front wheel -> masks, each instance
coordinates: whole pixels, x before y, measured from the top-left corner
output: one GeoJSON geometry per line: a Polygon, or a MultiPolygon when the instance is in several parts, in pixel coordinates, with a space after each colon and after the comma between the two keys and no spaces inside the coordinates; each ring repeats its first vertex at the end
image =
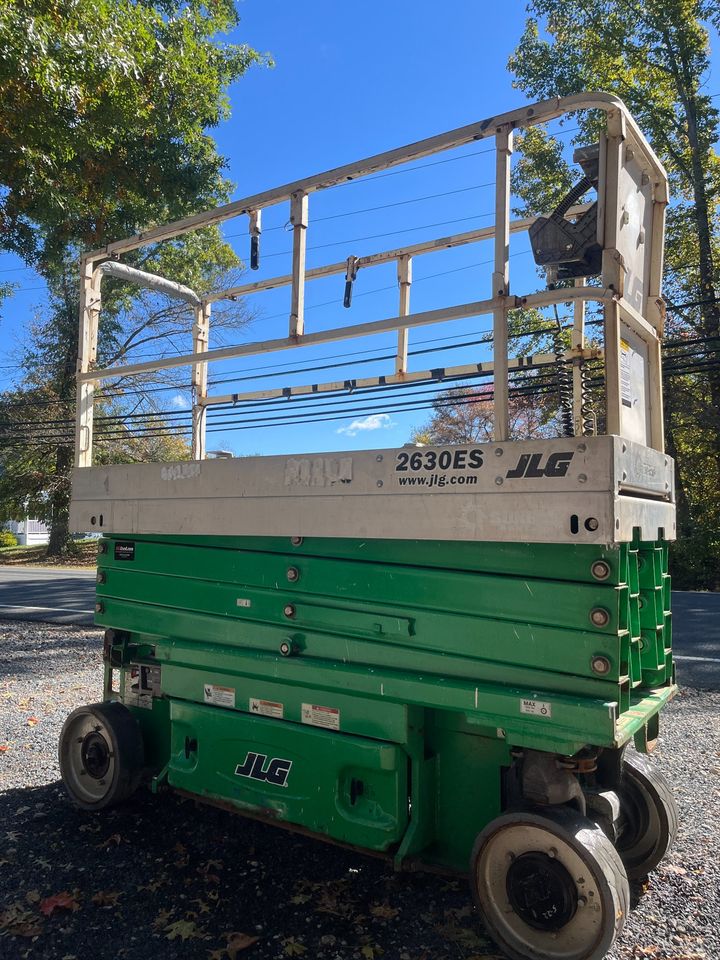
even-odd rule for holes
{"type": "Polygon", "coordinates": [[[80,707],[69,715],[62,729],[59,745],[59,757],[62,780],[73,803],[84,810],[99,810],[119,804],[130,796],[139,784],[144,762],[143,742],[139,726],[128,709],[119,702],[112,701],[80,707]]]}
{"type": "Polygon", "coordinates": [[[488,933],[512,960],[601,960],[623,928],[630,901],[627,876],[616,850],[599,827],[569,808],[557,808],[540,814],[527,812],[507,813],[495,819],[478,836],[471,859],[471,882],[474,898],[488,933]]]}

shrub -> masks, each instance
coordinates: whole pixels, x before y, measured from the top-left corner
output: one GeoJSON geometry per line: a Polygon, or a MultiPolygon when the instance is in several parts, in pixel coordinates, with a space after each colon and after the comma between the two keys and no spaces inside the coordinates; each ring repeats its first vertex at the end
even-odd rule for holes
{"type": "Polygon", "coordinates": [[[0,548],[14,547],[18,545],[17,537],[10,531],[6,530],[0,530],[0,548]]]}

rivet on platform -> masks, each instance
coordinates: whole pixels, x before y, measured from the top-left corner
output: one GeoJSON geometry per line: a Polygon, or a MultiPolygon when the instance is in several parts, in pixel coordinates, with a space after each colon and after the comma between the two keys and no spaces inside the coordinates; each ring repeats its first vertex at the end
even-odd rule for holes
{"type": "Polygon", "coordinates": [[[95,604],[95,612],[98,613],[103,613],[104,611],[104,607],[103,603],[99,602],[95,604]]]}
{"type": "Polygon", "coordinates": [[[96,578],[96,582],[99,584],[104,584],[106,581],[106,575],[104,571],[98,571],[97,574],[96,578]]]}
{"type": "Polygon", "coordinates": [[[591,660],[591,668],[596,674],[603,675],[607,675],[611,668],[611,662],[607,657],[599,655],[597,656],[593,656],[591,660]]]}
{"type": "Polygon", "coordinates": [[[590,619],[593,625],[600,627],[606,626],[610,620],[610,614],[605,608],[599,607],[594,607],[590,613],[590,619]]]}
{"type": "Polygon", "coordinates": [[[291,618],[295,616],[295,606],[291,604],[287,604],[284,608],[284,616],[291,618]]]}
{"type": "Polygon", "coordinates": [[[282,641],[279,648],[280,652],[283,657],[289,657],[294,655],[298,652],[295,644],[289,639],[287,639],[282,641]]]}
{"type": "Polygon", "coordinates": [[[606,580],[610,574],[610,568],[608,563],[602,560],[597,560],[591,566],[591,573],[594,578],[601,581],[606,580]]]}
{"type": "Polygon", "coordinates": [[[290,582],[297,582],[300,576],[300,572],[297,568],[293,567],[289,567],[287,571],[287,580],[290,582]]]}
{"type": "Polygon", "coordinates": [[[294,546],[298,546],[302,544],[304,538],[299,536],[295,536],[291,537],[291,544],[294,546]]]}

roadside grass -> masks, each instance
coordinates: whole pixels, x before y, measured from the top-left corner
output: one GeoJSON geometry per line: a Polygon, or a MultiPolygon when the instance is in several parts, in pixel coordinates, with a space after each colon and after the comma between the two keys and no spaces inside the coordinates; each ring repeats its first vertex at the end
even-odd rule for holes
{"type": "Polygon", "coordinates": [[[0,565],[17,565],[60,567],[92,567],[96,566],[97,548],[97,539],[74,541],[68,554],[63,557],[47,557],[47,545],[19,546],[0,548],[0,565]]]}

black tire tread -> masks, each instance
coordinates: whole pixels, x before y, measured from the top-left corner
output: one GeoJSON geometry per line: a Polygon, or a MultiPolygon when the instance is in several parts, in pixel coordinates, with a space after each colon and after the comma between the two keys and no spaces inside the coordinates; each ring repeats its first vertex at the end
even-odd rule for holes
{"type": "MultiPolygon", "coordinates": [[[[611,890],[615,904],[612,935],[606,936],[594,951],[585,955],[584,960],[602,960],[621,934],[630,911],[631,900],[628,879],[620,856],[610,840],[596,824],[570,807],[554,807],[528,814],[520,814],[528,822],[550,823],[560,828],[571,845],[589,852],[599,866],[611,890]]],[[[486,924],[475,881],[477,859],[488,835],[493,832],[499,820],[512,820],[518,814],[506,813],[492,821],[478,836],[473,847],[470,863],[470,882],[473,899],[490,937],[494,939],[491,926],[486,924]]],[[[528,960],[528,956],[517,952],[503,943],[497,943],[512,960],[528,960]]],[[[531,960],[541,960],[542,954],[536,953],[531,960]]],[[[545,954],[548,960],[554,960],[550,954],[545,954]]]]}
{"type": "Polygon", "coordinates": [[[643,787],[654,795],[661,815],[667,820],[667,836],[664,842],[657,847],[652,856],[638,866],[626,865],[626,871],[629,878],[633,880],[642,879],[655,868],[667,854],[674,843],[679,827],[679,813],[671,787],[664,777],[645,755],[627,751],[623,759],[623,775],[633,776],[642,783],[643,787]]]}
{"type": "Polygon", "coordinates": [[[84,810],[97,811],[117,806],[128,799],[137,788],[142,777],[144,762],[144,749],[141,731],[137,722],[128,709],[118,701],[108,701],[79,707],[68,716],[62,729],[59,742],[59,757],[61,773],[65,789],[74,805],[84,810]],[[84,714],[90,714],[102,723],[110,735],[116,759],[116,775],[113,783],[106,796],[94,803],[89,803],[76,796],[69,788],[63,772],[65,764],[63,747],[67,731],[75,718],[84,714]]]}

